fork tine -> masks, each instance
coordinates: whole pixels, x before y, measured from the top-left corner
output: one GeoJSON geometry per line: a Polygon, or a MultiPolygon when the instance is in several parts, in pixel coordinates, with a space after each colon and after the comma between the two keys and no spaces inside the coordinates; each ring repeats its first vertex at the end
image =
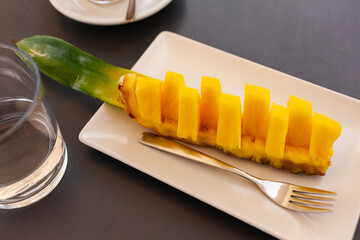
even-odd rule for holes
{"type": "Polygon", "coordinates": [[[319,189],[307,187],[296,185],[292,185],[292,191],[296,193],[300,193],[313,194],[329,194],[336,195],[337,193],[335,192],[319,189]]]}
{"type": "Polygon", "coordinates": [[[290,209],[303,212],[312,212],[316,213],[333,212],[329,209],[323,208],[319,208],[307,206],[295,203],[296,202],[289,202],[287,206],[290,209]]]}
{"type": "Polygon", "coordinates": [[[334,198],[322,197],[313,195],[303,194],[295,192],[294,191],[291,195],[291,197],[298,198],[296,199],[312,200],[318,200],[331,201],[335,201],[335,199],[334,198]]]}
{"type": "Polygon", "coordinates": [[[293,198],[288,201],[290,202],[303,205],[312,206],[317,206],[321,207],[321,206],[325,207],[327,206],[332,207],[333,205],[334,204],[320,202],[312,201],[311,201],[297,198],[293,198]]]}

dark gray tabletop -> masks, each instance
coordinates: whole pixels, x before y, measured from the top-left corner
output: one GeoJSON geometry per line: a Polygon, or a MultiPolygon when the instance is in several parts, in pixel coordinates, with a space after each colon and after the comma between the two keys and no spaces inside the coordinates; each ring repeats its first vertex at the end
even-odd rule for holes
{"type": "MultiPolygon", "coordinates": [[[[37,34],[52,35],[66,40],[100,58],[115,65],[130,69],[157,34],[165,30],[177,33],[209,45],[355,98],[360,99],[360,0],[319,0],[313,1],[261,0],[176,0],[158,13],[144,20],[126,25],[112,26],[93,26],[74,21],[60,14],[45,0],[22,1],[18,0],[0,0],[0,43],[10,43],[12,38],[20,39],[37,34]]],[[[43,200],[28,208],[11,211],[0,211],[0,239],[270,239],[269,235],[157,180],[81,143],[77,135],[102,103],[97,100],[59,85],[47,77],[43,76],[45,87],[68,147],[69,163],[65,176],[57,188],[43,200]]],[[[353,238],[360,238],[360,226],[353,238]]]]}

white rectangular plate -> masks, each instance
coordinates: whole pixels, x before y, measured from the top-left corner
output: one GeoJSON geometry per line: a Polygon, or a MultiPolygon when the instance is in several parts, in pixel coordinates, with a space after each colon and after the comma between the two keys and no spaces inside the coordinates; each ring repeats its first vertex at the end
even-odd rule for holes
{"type": "Polygon", "coordinates": [[[200,89],[201,76],[209,76],[218,77],[222,84],[222,91],[240,96],[243,103],[243,94],[245,82],[270,89],[271,101],[285,106],[289,95],[292,95],[309,100],[314,104],[312,109],[342,123],[342,134],[335,144],[332,163],[325,176],[307,176],[303,174],[297,175],[246,160],[233,158],[214,149],[203,147],[194,147],[197,149],[221,159],[259,177],[290,182],[297,184],[330,190],[338,192],[332,213],[323,214],[294,212],[279,207],[265,197],[255,185],[234,175],[189,161],[139,144],[138,139],[145,129],[128,117],[122,109],[105,104],[100,108],[83,129],[79,137],[82,142],[170,185],[274,236],[284,239],[351,239],[357,224],[360,211],[360,193],[359,189],[360,177],[360,105],[360,101],[323,88],[277,71],[169,32],[162,32],[152,43],[135,65],[132,70],[163,80],[167,70],[182,73],[188,86],[200,89]]]}

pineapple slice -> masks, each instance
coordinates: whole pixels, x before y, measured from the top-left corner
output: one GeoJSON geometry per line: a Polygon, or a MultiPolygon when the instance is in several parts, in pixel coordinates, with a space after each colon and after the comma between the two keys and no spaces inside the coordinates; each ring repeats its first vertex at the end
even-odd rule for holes
{"type": "Polygon", "coordinates": [[[244,108],[243,115],[243,135],[266,139],[267,131],[268,131],[270,104],[270,91],[267,89],[249,84],[245,84],[244,108]]]}
{"type": "Polygon", "coordinates": [[[200,124],[199,107],[200,100],[200,96],[198,90],[193,88],[185,87],[180,88],[178,109],[179,111],[178,120],[177,137],[185,139],[189,139],[191,141],[195,142],[197,141],[200,124]]]}
{"type": "Polygon", "coordinates": [[[219,103],[219,117],[218,122],[216,142],[218,146],[226,151],[232,149],[237,149],[241,148],[241,106],[240,97],[228,94],[221,93],[219,103]]]}
{"type": "Polygon", "coordinates": [[[202,77],[201,86],[200,112],[200,119],[201,119],[200,123],[201,129],[212,130],[216,131],[218,126],[219,106],[219,100],[221,91],[221,87],[219,79],[205,76],[206,77],[202,77]]]}
{"type": "Polygon", "coordinates": [[[289,123],[287,137],[286,145],[291,146],[307,148],[309,147],[311,133],[312,121],[312,109],[311,102],[292,96],[290,96],[287,105],[289,113],[289,123]]]}
{"type": "Polygon", "coordinates": [[[143,77],[136,77],[136,85],[135,90],[136,98],[138,106],[138,110],[142,119],[144,120],[144,124],[148,127],[153,127],[161,124],[161,93],[162,81],[153,78],[143,77]]]}
{"type": "Polygon", "coordinates": [[[137,78],[136,74],[127,74],[124,77],[123,81],[127,83],[128,84],[121,86],[121,99],[120,99],[122,102],[122,99],[127,99],[126,101],[125,110],[128,115],[132,118],[136,120],[140,118],[140,114],[138,110],[138,106],[136,98],[135,90],[136,82],[136,78],[137,78]]]}
{"type": "Polygon", "coordinates": [[[310,142],[309,153],[312,159],[320,162],[324,159],[330,159],[333,153],[332,148],[334,141],[340,136],[341,132],[341,124],[323,115],[316,113],[314,113],[313,119],[313,123],[310,142]]]}
{"type": "Polygon", "coordinates": [[[178,105],[179,91],[181,87],[185,86],[184,78],[182,74],[177,73],[169,71],[167,71],[164,82],[162,90],[161,103],[161,112],[165,122],[168,122],[177,124],[178,118],[178,105]]]}
{"type": "Polygon", "coordinates": [[[285,107],[275,104],[273,104],[271,108],[270,115],[270,120],[269,127],[267,135],[265,148],[265,152],[269,157],[274,158],[282,159],[284,155],[285,147],[286,136],[288,128],[288,111],[285,107]]]}
{"type": "Polygon", "coordinates": [[[205,144],[213,146],[216,145],[216,136],[218,124],[219,112],[219,99],[221,91],[221,87],[219,79],[210,77],[204,76],[201,81],[201,87],[200,110],[200,124],[199,141],[205,144]]]}

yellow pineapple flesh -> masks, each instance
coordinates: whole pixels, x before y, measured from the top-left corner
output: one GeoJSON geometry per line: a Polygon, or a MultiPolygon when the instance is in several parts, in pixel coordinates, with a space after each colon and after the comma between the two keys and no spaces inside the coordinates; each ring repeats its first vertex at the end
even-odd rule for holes
{"type": "Polygon", "coordinates": [[[315,159],[323,157],[332,154],[332,147],[336,139],[340,136],[341,130],[341,125],[337,122],[323,115],[314,112],[313,121],[313,125],[310,143],[310,147],[309,152],[311,157],[315,159]]]}
{"type": "Polygon", "coordinates": [[[284,168],[288,170],[289,172],[296,173],[304,172],[309,175],[315,174],[318,175],[323,175],[326,173],[321,169],[317,169],[314,165],[309,153],[308,149],[299,147],[286,146],[283,160],[284,164],[284,168]]]}
{"type": "Polygon", "coordinates": [[[288,111],[285,107],[275,104],[273,104],[271,108],[270,115],[270,120],[269,127],[266,140],[265,151],[266,155],[273,158],[282,159],[284,155],[285,147],[286,136],[288,128],[288,111]]]}
{"type": "Polygon", "coordinates": [[[257,138],[261,138],[265,139],[267,134],[268,126],[269,122],[270,100],[270,91],[267,89],[249,84],[245,84],[244,106],[243,117],[243,135],[257,138]]]}
{"type": "Polygon", "coordinates": [[[178,107],[179,111],[178,120],[177,137],[184,139],[188,139],[191,141],[195,142],[197,141],[200,124],[199,107],[200,100],[200,96],[198,90],[193,88],[185,87],[181,87],[179,94],[179,105],[178,107]]]}
{"type": "Polygon", "coordinates": [[[135,89],[136,99],[138,104],[138,108],[141,118],[145,120],[144,123],[148,123],[146,127],[153,127],[161,124],[161,93],[162,81],[152,78],[142,77],[136,77],[136,85],[135,89]]]}
{"type": "Polygon", "coordinates": [[[265,140],[261,138],[257,138],[243,135],[241,139],[241,149],[233,149],[229,151],[229,152],[235,156],[240,157],[238,158],[250,159],[255,162],[262,164],[264,163],[268,163],[269,161],[270,160],[265,157],[265,140]]]}
{"type": "Polygon", "coordinates": [[[325,172],[330,165],[330,159],[333,153],[332,147],[336,139],[340,136],[341,130],[341,125],[337,122],[323,115],[314,112],[311,137],[310,141],[309,154],[314,164],[325,172]]]}
{"type": "Polygon", "coordinates": [[[240,97],[228,94],[221,93],[219,103],[219,113],[216,142],[218,146],[226,151],[236,149],[241,149],[241,106],[240,97]]]}
{"type": "Polygon", "coordinates": [[[211,77],[203,76],[201,82],[201,87],[200,110],[200,124],[199,141],[207,145],[211,145],[212,146],[216,145],[216,136],[218,124],[219,114],[219,99],[221,91],[221,87],[219,79],[211,77]]]}
{"type": "Polygon", "coordinates": [[[292,96],[290,96],[288,101],[287,106],[289,113],[289,124],[288,128],[287,141],[286,145],[307,148],[309,147],[310,138],[311,134],[312,116],[312,107],[311,102],[292,96]]]}
{"type": "Polygon", "coordinates": [[[184,78],[182,74],[177,73],[169,71],[165,74],[165,78],[162,90],[161,101],[161,112],[163,117],[165,121],[177,123],[178,119],[178,105],[179,91],[181,87],[185,86],[184,78]]]}
{"type": "MultiPolygon", "coordinates": [[[[161,135],[183,140],[193,144],[214,146],[236,157],[250,159],[258,163],[267,163],[276,168],[284,168],[293,173],[303,172],[308,175],[324,175],[328,169],[333,152],[332,147],[336,139],[341,135],[341,124],[317,113],[313,115],[310,102],[290,96],[287,108],[273,103],[270,112],[270,93],[267,89],[247,84],[245,85],[244,108],[243,114],[241,114],[241,102],[239,97],[221,92],[221,88],[214,79],[206,77],[202,81],[202,97],[208,95],[201,100],[198,90],[184,86],[182,80],[177,80],[166,87],[164,83],[156,79],[126,75],[118,86],[121,93],[120,99],[129,115],[145,127],[149,127],[161,135]],[[177,94],[173,92],[178,92],[177,113],[177,121],[170,106],[164,108],[163,102],[177,94]],[[217,126],[213,127],[215,121],[208,121],[209,116],[214,116],[217,108],[217,126]],[[220,95],[218,101],[208,96],[216,96],[220,95]],[[208,117],[201,118],[201,114],[208,117]],[[205,109],[211,109],[208,113],[205,109]],[[212,129],[211,133],[208,129],[212,129]]],[[[169,73],[170,77],[180,77],[174,73],[169,73]]]]}

